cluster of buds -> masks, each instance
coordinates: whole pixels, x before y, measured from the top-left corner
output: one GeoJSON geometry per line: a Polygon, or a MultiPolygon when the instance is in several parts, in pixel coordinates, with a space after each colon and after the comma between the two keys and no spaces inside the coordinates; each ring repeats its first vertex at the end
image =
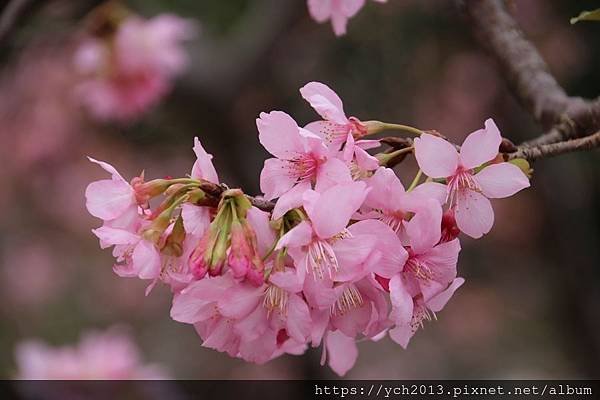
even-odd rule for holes
{"type": "Polygon", "coordinates": [[[417,330],[443,308],[465,279],[456,275],[461,233],[477,239],[489,232],[495,219],[490,199],[510,196],[529,186],[529,179],[521,168],[524,161],[504,162],[498,151],[503,139],[493,120],[487,119],[484,128],[469,134],[459,150],[434,131],[425,132],[408,126],[347,117],[337,94],[323,83],[311,82],[299,91],[322,118],[300,127],[290,115],[280,111],[261,114],[257,121],[259,141],[273,157],[266,160],[260,178],[263,199],[250,198],[241,191],[221,185],[210,156],[196,138],[194,148],[197,159],[188,178],[160,179],[145,182],[143,174],[128,183],[112,166],[92,159],[113,176],[90,184],[86,192],[88,211],[105,222],[94,231],[103,247],[114,246],[115,270],[119,275],[153,280],[149,289],[161,280],[173,291],[172,319],[194,325],[205,346],[251,362],[264,363],[285,353],[301,354],[310,346],[324,345],[324,358],[335,372],[343,376],[357,360],[357,340],[377,340],[386,335],[405,348],[417,330]],[[406,146],[372,155],[367,150],[382,146],[378,140],[366,139],[370,134],[391,129],[415,136],[406,146]],[[390,166],[413,153],[420,170],[406,189],[390,166]],[[164,197],[154,210],[150,206],[152,198],[164,197]]]}

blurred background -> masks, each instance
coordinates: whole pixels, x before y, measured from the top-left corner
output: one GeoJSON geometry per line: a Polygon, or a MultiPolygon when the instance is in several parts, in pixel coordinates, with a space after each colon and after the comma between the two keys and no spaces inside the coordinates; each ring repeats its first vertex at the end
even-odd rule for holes
{"type": "MultiPolygon", "coordinates": [[[[90,230],[101,223],[85,211],[84,187],[106,175],[85,158],[86,154],[114,164],[128,180],[145,169],[147,178],[187,175],[193,163],[192,138],[198,136],[213,158],[222,181],[257,194],[259,173],[267,153],[260,147],[254,120],[261,111],[286,110],[303,125],[317,118],[297,90],[312,79],[329,84],[344,99],[347,115],[413,125],[423,129],[435,129],[458,142],[492,116],[505,136],[517,142],[539,135],[540,130],[510,94],[495,63],[475,42],[467,24],[451,1],[390,0],[384,5],[371,2],[349,23],[347,36],[335,38],[329,24],[319,25],[309,17],[304,0],[136,0],[123,3],[146,18],[169,12],[195,21],[199,33],[185,45],[191,62],[165,99],[135,120],[119,123],[92,119],[73,99],[73,56],[85,17],[101,2],[82,0],[28,1],[10,30],[0,22],[0,236],[0,378],[15,376],[14,346],[24,338],[39,338],[53,345],[73,344],[84,331],[125,323],[143,351],[143,359],[163,365],[177,379],[331,378],[334,374],[319,365],[320,350],[310,350],[302,357],[286,356],[258,367],[202,347],[193,327],[170,320],[170,291],[161,286],[144,298],[145,281],[119,278],[112,271],[111,251],[102,251],[90,230]]],[[[531,188],[511,198],[495,202],[496,223],[491,233],[476,243],[464,236],[458,274],[468,280],[437,318],[416,335],[406,351],[388,339],[378,343],[361,342],[359,361],[346,377],[355,379],[598,378],[600,359],[600,153],[590,151],[537,162],[531,188]]],[[[598,6],[596,1],[512,0],[511,7],[523,28],[542,53],[556,77],[569,93],[594,98],[600,93],[600,23],[569,24],[569,17],[598,6]]],[[[410,159],[396,168],[402,177],[415,173],[410,159]]]]}

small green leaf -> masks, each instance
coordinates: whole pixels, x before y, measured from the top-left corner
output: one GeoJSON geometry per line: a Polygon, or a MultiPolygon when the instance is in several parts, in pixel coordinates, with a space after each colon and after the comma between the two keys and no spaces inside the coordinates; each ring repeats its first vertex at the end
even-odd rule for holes
{"type": "Polygon", "coordinates": [[[574,24],[580,21],[600,21],[600,8],[592,11],[586,11],[582,12],[576,17],[570,19],[570,24],[574,24]]]}
{"type": "Polygon", "coordinates": [[[532,178],[533,170],[530,165],[528,161],[522,158],[515,158],[517,159],[510,160],[509,163],[513,164],[521,169],[525,174],[528,178],[532,178]]]}

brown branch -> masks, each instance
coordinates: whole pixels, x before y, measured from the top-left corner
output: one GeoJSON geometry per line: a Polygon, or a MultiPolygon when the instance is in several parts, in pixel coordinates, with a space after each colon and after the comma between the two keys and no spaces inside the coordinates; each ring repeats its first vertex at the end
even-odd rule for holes
{"type": "Polygon", "coordinates": [[[592,101],[577,97],[569,97],[549,71],[548,67],[533,44],[528,41],[516,22],[507,9],[504,0],[463,0],[462,4],[475,34],[481,43],[497,60],[504,72],[516,96],[526,108],[548,133],[526,143],[533,145],[543,144],[590,135],[600,129],[600,99],[592,101]]]}
{"type": "Polygon", "coordinates": [[[506,155],[507,159],[523,158],[532,161],[543,158],[552,157],[563,154],[580,151],[585,151],[600,147],[600,131],[586,137],[569,140],[556,143],[544,144],[533,146],[520,146],[517,151],[506,155]]]}
{"type": "MultiPolygon", "coordinates": [[[[205,193],[211,197],[218,203],[218,199],[220,199],[223,192],[230,188],[223,184],[216,184],[206,181],[202,181],[200,187],[205,193]]],[[[274,202],[266,200],[262,198],[253,196],[247,196],[250,201],[252,205],[264,211],[271,212],[275,206],[274,202]]]]}
{"type": "Polygon", "coordinates": [[[31,1],[32,0],[10,0],[7,4],[2,11],[2,13],[0,16],[0,42],[4,40],[5,36],[6,38],[16,26],[19,18],[31,1]]]}

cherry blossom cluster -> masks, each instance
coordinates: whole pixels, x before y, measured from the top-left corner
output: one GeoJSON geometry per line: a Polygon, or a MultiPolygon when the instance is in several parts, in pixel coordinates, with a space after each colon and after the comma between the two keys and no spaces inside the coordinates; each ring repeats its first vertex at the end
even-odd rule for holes
{"type": "Polygon", "coordinates": [[[98,15],[92,14],[91,18],[95,17],[99,20],[97,30],[83,39],[75,52],[74,61],[76,71],[83,78],[75,89],[75,94],[82,104],[91,115],[102,120],[130,121],[149,109],[168,93],[172,85],[172,78],[184,70],[188,60],[181,43],[193,37],[195,32],[194,26],[191,22],[171,14],[162,14],[150,19],[145,19],[122,8],[114,8],[109,4],[95,11],[98,15]]]}
{"type": "Polygon", "coordinates": [[[529,178],[516,164],[504,162],[499,152],[502,136],[492,119],[485,120],[485,127],[470,134],[459,149],[435,132],[426,133],[415,128],[348,117],[337,94],[325,84],[312,81],[299,90],[302,96],[315,110],[321,118],[302,127],[289,115],[279,110],[261,114],[256,121],[259,141],[273,157],[266,160],[259,179],[263,198],[252,197],[220,183],[211,158],[196,137],[193,149],[197,158],[188,177],[145,181],[143,174],[127,182],[111,165],[91,159],[110,174],[110,178],[91,183],[86,190],[88,212],[104,221],[102,226],[93,230],[102,248],[113,247],[114,271],[121,276],[149,280],[148,292],[160,281],[173,291],[172,319],[194,326],[204,346],[255,363],[264,363],[285,353],[301,354],[309,347],[323,346],[322,361],[342,376],[354,365],[358,355],[357,340],[379,340],[386,335],[405,348],[417,330],[443,308],[465,279],[456,276],[461,232],[475,239],[489,232],[495,219],[489,198],[505,198],[529,186],[529,178]],[[397,129],[416,135],[410,147],[371,154],[382,143],[366,137],[386,129],[397,129]],[[413,152],[420,170],[407,189],[389,166],[392,160],[413,152]]]}
{"type": "Polygon", "coordinates": [[[153,364],[143,364],[138,349],[132,338],[117,328],[113,328],[103,332],[87,332],[76,345],[70,346],[52,347],[39,340],[29,340],[19,343],[16,349],[17,379],[30,380],[124,380],[166,379],[167,375],[160,366],[153,364]]]}
{"type": "MultiPolygon", "coordinates": [[[[335,34],[337,36],[341,36],[345,34],[347,25],[349,19],[356,15],[365,4],[366,0],[308,0],[307,5],[311,16],[316,22],[323,23],[330,20],[335,34]]],[[[384,3],[388,0],[373,0],[379,3],[384,3]]]]}

